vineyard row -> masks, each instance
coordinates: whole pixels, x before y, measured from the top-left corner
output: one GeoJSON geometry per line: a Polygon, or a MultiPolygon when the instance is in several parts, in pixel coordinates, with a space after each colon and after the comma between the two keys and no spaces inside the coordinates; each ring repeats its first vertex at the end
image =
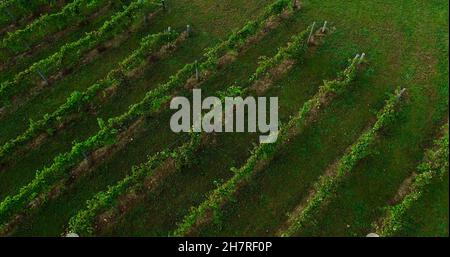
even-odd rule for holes
{"type": "Polygon", "coordinates": [[[351,146],[349,151],[339,160],[335,169],[320,177],[313,187],[313,193],[307,197],[305,206],[298,207],[290,217],[290,224],[287,229],[279,232],[282,237],[293,236],[318,215],[319,211],[323,208],[325,204],[329,202],[335,194],[338,187],[344,178],[353,170],[357,163],[370,154],[370,150],[381,130],[387,126],[393,123],[397,115],[398,104],[405,90],[397,90],[395,94],[391,95],[387,101],[383,109],[378,112],[377,116],[377,120],[371,129],[361,135],[357,141],[351,146]]]}
{"type": "Polygon", "coordinates": [[[94,1],[86,0],[75,0],[64,7],[60,12],[51,14],[44,14],[25,27],[9,33],[7,35],[0,43],[0,58],[4,60],[29,49],[40,42],[48,36],[71,26],[76,26],[85,20],[90,15],[98,11],[103,7],[109,5],[109,0],[98,0],[94,1]]]}
{"type": "MultiPolygon", "coordinates": [[[[157,171],[162,167],[175,166],[171,168],[178,170],[182,166],[189,164],[190,160],[184,157],[191,156],[195,152],[205,138],[205,134],[201,133],[190,133],[193,135],[190,142],[172,151],[172,153],[168,155],[169,150],[158,153],[151,157],[147,163],[141,166],[134,168],[130,176],[127,177],[114,186],[109,187],[107,191],[98,193],[92,200],[87,201],[87,208],[81,211],[70,220],[69,225],[69,231],[83,235],[92,235],[95,231],[93,226],[95,222],[95,218],[105,210],[116,209],[121,197],[127,193],[140,191],[149,192],[148,188],[144,190],[147,179],[152,176],[156,176],[157,171]],[[177,163],[174,165],[163,165],[163,163],[177,163]],[[173,158],[181,156],[184,158],[173,160],[173,158]]],[[[254,89],[251,85],[256,85],[258,81],[262,81],[268,76],[272,74],[274,68],[289,60],[294,59],[298,60],[302,58],[306,52],[308,35],[311,27],[305,30],[305,31],[294,37],[287,47],[280,48],[276,55],[260,63],[255,73],[250,76],[248,80],[239,86],[231,86],[224,91],[216,93],[222,98],[239,96],[244,97],[250,93],[254,89]]],[[[205,114],[205,116],[214,113],[214,111],[205,114]]]]}
{"type": "Polygon", "coordinates": [[[0,204],[0,226],[6,227],[13,217],[21,213],[34,201],[40,197],[42,203],[46,201],[45,195],[50,192],[56,182],[70,178],[70,169],[79,163],[95,150],[115,143],[119,133],[131,125],[135,121],[147,115],[161,110],[164,104],[168,102],[171,97],[169,91],[177,88],[181,88],[199,73],[206,74],[219,69],[220,58],[219,53],[223,52],[226,54],[238,52],[248,41],[251,38],[256,35],[265,28],[267,22],[273,20],[287,10],[293,9],[291,0],[279,0],[265,9],[265,13],[260,20],[248,23],[244,28],[237,32],[233,33],[227,40],[213,48],[208,50],[205,56],[206,60],[200,64],[194,63],[188,64],[169,79],[169,81],[146,93],[143,99],[139,102],[130,106],[128,111],[118,116],[105,121],[99,120],[100,129],[97,133],[86,140],[75,144],[69,152],[63,153],[57,156],[52,164],[36,172],[36,177],[27,185],[21,188],[17,194],[5,198],[0,204]]]}
{"type": "Polygon", "coordinates": [[[210,194],[207,199],[197,207],[192,209],[183,221],[173,233],[174,236],[184,236],[192,234],[194,230],[207,223],[212,219],[218,217],[224,204],[230,200],[237,192],[239,188],[252,178],[259,170],[262,166],[259,164],[267,163],[275,156],[278,151],[295,133],[291,133],[305,123],[309,115],[319,109],[322,105],[323,99],[330,98],[326,95],[340,93],[353,81],[356,76],[356,69],[360,58],[355,58],[347,69],[336,80],[325,82],[325,85],[321,87],[318,94],[307,102],[295,116],[289,120],[289,122],[281,126],[278,136],[278,140],[272,144],[260,144],[253,149],[251,155],[240,169],[232,168],[233,177],[221,185],[210,194]]]}
{"type": "Polygon", "coordinates": [[[11,97],[18,93],[31,88],[38,83],[38,78],[44,81],[44,84],[48,84],[48,76],[57,74],[58,71],[65,70],[69,70],[78,64],[84,55],[101,44],[111,39],[128,30],[132,24],[140,18],[142,23],[142,17],[149,15],[148,13],[154,12],[160,8],[161,4],[155,0],[136,0],[122,11],[117,13],[109,20],[104,23],[98,30],[88,33],[77,41],[68,43],[62,47],[59,51],[48,57],[35,63],[25,70],[15,75],[13,79],[2,83],[0,87],[0,101],[3,105],[7,105],[12,101],[11,97]]]}
{"type": "Polygon", "coordinates": [[[387,237],[396,235],[404,226],[404,217],[408,210],[422,197],[424,193],[432,184],[435,178],[440,177],[442,178],[449,170],[449,145],[448,122],[443,128],[443,136],[434,142],[434,147],[426,152],[424,161],[417,167],[417,173],[413,178],[413,182],[409,187],[408,192],[399,203],[387,207],[385,216],[381,220],[380,224],[374,224],[375,230],[378,235],[387,237]]]}
{"type": "MultiPolygon", "coordinates": [[[[20,135],[15,138],[10,140],[0,147],[0,160],[2,160],[19,147],[26,144],[42,133],[52,135],[59,125],[67,121],[71,115],[76,113],[88,104],[92,104],[95,97],[101,92],[109,88],[123,86],[126,81],[130,80],[131,72],[143,66],[148,57],[153,54],[163,46],[174,42],[181,34],[173,30],[169,32],[163,32],[147,36],[141,40],[140,47],[119,63],[119,67],[112,70],[107,74],[106,78],[99,82],[92,85],[82,92],[76,91],[69,96],[65,103],[58,107],[54,112],[45,114],[42,119],[35,121],[31,121],[29,127],[20,135]]],[[[182,37],[187,36],[183,33],[182,37]]]]}

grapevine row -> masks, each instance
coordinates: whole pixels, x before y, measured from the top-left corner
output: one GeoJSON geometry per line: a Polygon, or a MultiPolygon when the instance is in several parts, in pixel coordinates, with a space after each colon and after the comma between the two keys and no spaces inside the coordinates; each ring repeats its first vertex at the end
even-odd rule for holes
{"type": "MultiPolygon", "coordinates": [[[[113,70],[108,76],[108,78],[100,83],[95,84],[82,93],[78,92],[75,92],[67,99],[68,100],[53,113],[44,115],[43,119],[36,122],[31,122],[27,130],[16,138],[9,141],[0,148],[0,159],[5,158],[13,150],[18,146],[27,142],[38,134],[39,132],[44,131],[51,134],[56,125],[55,122],[60,122],[66,115],[71,113],[80,108],[85,104],[92,100],[99,91],[114,86],[120,85],[123,79],[124,72],[120,70],[113,70]]],[[[218,56],[219,52],[227,47],[238,49],[238,47],[242,47],[246,39],[255,34],[257,30],[248,30],[249,27],[254,27],[246,25],[242,30],[230,36],[228,41],[218,45],[210,50],[206,55],[215,58],[212,56],[218,56]],[[240,37],[237,35],[246,35],[240,37]]],[[[141,61],[139,57],[143,57],[152,39],[144,39],[141,49],[131,55],[128,60],[125,60],[121,65],[123,70],[127,70],[130,71],[133,67],[124,68],[127,64],[141,61]]],[[[277,9],[274,7],[281,6],[277,3],[265,12],[274,15],[278,14],[284,9],[277,9]],[[278,11],[271,11],[273,10],[280,10],[278,11]]],[[[199,68],[200,72],[206,72],[206,68],[208,61],[211,63],[211,59],[201,64],[199,68]]],[[[271,15],[264,15],[262,20],[269,19],[271,15]]],[[[262,26],[263,22],[261,21],[258,27],[262,26]]]]}
{"type": "Polygon", "coordinates": [[[231,199],[241,185],[250,179],[257,171],[258,164],[260,164],[271,159],[282,145],[293,135],[292,130],[297,128],[302,124],[304,124],[308,116],[314,109],[319,109],[322,105],[322,99],[329,94],[335,94],[342,91],[353,81],[356,76],[357,63],[360,58],[355,58],[339,78],[333,81],[325,82],[325,85],[321,87],[318,94],[306,103],[296,116],[291,118],[289,122],[281,126],[277,141],[272,144],[260,144],[253,149],[251,155],[240,169],[231,168],[234,176],[209,194],[208,198],[198,206],[190,211],[172,234],[175,236],[182,236],[189,235],[196,228],[206,222],[210,215],[214,215],[219,212],[224,204],[231,199]]]}
{"type": "Polygon", "coordinates": [[[140,47],[119,63],[119,67],[109,72],[104,80],[94,84],[82,92],[76,91],[71,94],[64,103],[51,113],[47,113],[39,121],[31,121],[28,128],[20,135],[15,138],[10,140],[0,147],[0,161],[6,157],[17,148],[26,144],[41,133],[45,133],[52,134],[56,127],[67,119],[70,114],[76,113],[95,98],[102,91],[108,88],[121,86],[127,79],[127,74],[136,69],[144,63],[147,57],[154,53],[164,45],[171,43],[181,35],[173,30],[172,31],[159,33],[147,36],[141,40],[140,47]]]}
{"type": "MultiPolygon", "coordinates": [[[[173,151],[173,154],[167,154],[167,152],[159,153],[151,157],[147,163],[142,167],[134,168],[131,174],[114,186],[109,187],[107,191],[98,193],[93,199],[87,201],[86,208],[77,213],[69,222],[69,230],[80,235],[92,235],[94,231],[93,225],[96,217],[102,212],[106,210],[112,209],[117,207],[119,197],[129,192],[141,191],[145,184],[145,179],[154,174],[156,169],[160,167],[162,163],[168,162],[169,157],[177,156],[180,152],[184,153],[188,152],[191,153],[199,147],[202,138],[199,135],[197,138],[197,144],[190,143],[188,148],[184,145],[173,151]]],[[[282,64],[285,60],[294,59],[301,59],[304,55],[308,46],[307,41],[310,27],[295,37],[294,36],[288,46],[280,49],[274,57],[266,59],[266,61],[260,63],[255,73],[245,82],[239,87],[230,86],[225,92],[218,93],[222,98],[226,97],[234,97],[239,96],[244,97],[251,90],[251,86],[257,81],[256,76],[263,77],[261,74],[268,76],[271,70],[277,66],[282,64]]],[[[176,166],[186,165],[188,159],[182,159],[185,160],[176,166]]],[[[186,154],[181,155],[186,157],[186,154]]],[[[204,134],[196,133],[200,135],[204,134]]]]}
{"type": "Polygon", "coordinates": [[[449,143],[448,124],[446,124],[443,129],[445,131],[442,137],[435,141],[435,147],[427,151],[425,159],[417,168],[418,173],[414,177],[413,182],[408,191],[409,192],[398,204],[388,207],[385,215],[380,225],[375,224],[376,233],[381,236],[393,236],[402,229],[404,225],[403,220],[406,213],[423,195],[426,190],[431,184],[435,178],[440,176],[442,178],[449,171],[449,143]]]}
{"type": "Polygon", "coordinates": [[[317,183],[315,183],[313,193],[307,198],[306,205],[300,209],[298,208],[291,217],[290,224],[287,229],[279,233],[283,237],[293,236],[318,214],[321,209],[334,195],[339,185],[342,181],[355,167],[361,160],[370,154],[370,150],[381,130],[392,123],[397,116],[397,106],[405,90],[397,90],[396,93],[391,95],[387,101],[383,109],[378,112],[377,116],[377,120],[371,129],[361,135],[354,145],[351,146],[349,151],[339,160],[337,165],[332,174],[327,174],[320,177],[317,183]]]}
{"type": "Polygon", "coordinates": [[[232,55],[241,51],[251,38],[256,37],[258,33],[267,32],[266,24],[279,16],[285,11],[291,11],[293,8],[292,1],[288,0],[279,0],[266,8],[267,9],[259,20],[249,22],[240,30],[231,34],[226,41],[220,43],[213,47],[208,49],[204,56],[204,61],[199,63],[196,61],[186,65],[178,71],[176,75],[171,77],[169,82],[161,85],[154,89],[147,92],[141,102],[130,107],[129,112],[112,120],[113,123],[125,123],[130,121],[135,116],[140,113],[159,112],[163,105],[167,104],[172,97],[170,93],[183,88],[188,83],[193,79],[193,74],[200,74],[195,83],[199,84],[203,78],[204,80],[213,73],[218,71],[221,67],[220,63],[222,58],[227,55],[232,55]]]}
{"type": "MultiPolygon", "coordinates": [[[[284,11],[292,8],[292,2],[289,0],[279,0],[265,10],[264,18],[256,22],[250,22],[251,26],[246,26],[241,30],[232,34],[226,41],[207,51],[205,61],[199,65],[195,63],[188,64],[171,77],[168,82],[159,86],[154,90],[149,91],[141,101],[130,106],[128,111],[118,116],[105,121],[99,120],[99,131],[94,135],[82,142],[75,144],[69,152],[59,154],[54,160],[52,164],[36,172],[36,177],[27,185],[21,188],[17,194],[5,198],[0,204],[0,227],[5,227],[10,221],[13,216],[23,211],[33,201],[49,192],[56,182],[66,179],[70,176],[69,170],[85,158],[85,156],[102,147],[113,144],[116,140],[118,133],[129,125],[135,120],[147,114],[160,110],[165,103],[169,101],[171,97],[167,91],[171,89],[180,88],[188,82],[197,70],[205,73],[209,70],[218,70],[219,58],[218,54],[223,51],[227,53],[232,53],[238,51],[252,36],[256,35],[259,30],[264,28],[266,22],[278,16],[284,11]]],[[[46,201],[45,196],[41,201],[46,201]]]]}
{"type": "Polygon", "coordinates": [[[31,1],[25,0],[5,0],[0,3],[0,27],[5,26],[13,22],[18,19],[27,15],[33,14],[41,8],[50,5],[52,6],[56,4],[56,0],[35,0],[31,1]]]}
{"type": "Polygon", "coordinates": [[[190,138],[187,142],[173,150],[169,147],[165,150],[157,153],[150,157],[148,161],[138,166],[134,166],[130,174],[113,186],[109,186],[107,190],[98,193],[91,199],[86,202],[86,208],[77,212],[78,213],[69,220],[69,232],[85,236],[89,236],[95,233],[94,223],[97,216],[104,211],[116,208],[120,201],[120,197],[132,192],[148,192],[145,188],[146,183],[150,177],[157,173],[157,170],[163,167],[166,169],[178,169],[189,164],[189,162],[194,156],[195,151],[199,148],[204,135],[201,133],[190,133],[190,138]]]}
{"type": "Polygon", "coordinates": [[[109,0],[75,0],[64,7],[60,12],[51,14],[45,14],[38,18],[26,27],[7,34],[7,35],[0,43],[0,58],[4,60],[13,57],[14,55],[25,51],[37,44],[38,44],[49,35],[51,35],[70,26],[74,26],[85,20],[87,16],[97,11],[104,6],[109,3],[109,0]]]}
{"type": "Polygon", "coordinates": [[[48,76],[56,73],[61,70],[67,70],[77,65],[86,53],[103,43],[128,30],[130,26],[139,17],[145,16],[150,12],[154,12],[162,6],[158,0],[135,0],[122,11],[114,15],[110,20],[105,22],[97,31],[90,32],[80,39],[62,46],[60,50],[52,55],[34,64],[26,70],[19,73],[11,80],[3,82],[0,87],[0,100],[5,106],[11,99],[9,98],[21,91],[28,89],[36,84],[36,80],[39,76],[48,76]]]}

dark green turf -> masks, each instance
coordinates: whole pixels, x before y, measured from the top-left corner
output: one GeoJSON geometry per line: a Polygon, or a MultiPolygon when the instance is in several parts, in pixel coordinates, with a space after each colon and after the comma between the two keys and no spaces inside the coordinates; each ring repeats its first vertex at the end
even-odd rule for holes
{"type": "MultiPolygon", "coordinates": [[[[363,236],[371,230],[371,224],[381,215],[381,210],[394,195],[403,180],[411,174],[422,159],[424,150],[429,146],[448,113],[448,1],[440,0],[421,1],[417,0],[374,1],[306,0],[302,12],[278,28],[204,85],[208,92],[223,88],[231,82],[243,79],[253,72],[258,56],[275,54],[277,47],[284,45],[290,36],[302,30],[314,21],[328,21],[337,29],[316,52],[281,79],[268,94],[280,96],[281,117],[284,121],[315,93],[322,79],[332,79],[337,71],[345,67],[347,59],[361,52],[366,52],[368,60],[367,68],[348,92],[334,101],[315,122],[287,145],[276,159],[247,187],[240,192],[235,202],[227,205],[221,223],[208,226],[201,231],[201,235],[273,235],[286,220],[286,216],[306,195],[310,187],[329,165],[342,156],[345,151],[374,120],[374,113],[382,107],[387,93],[391,93],[397,86],[409,89],[398,120],[377,141],[374,154],[360,162],[340,187],[336,197],[317,217],[318,223],[301,231],[298,235],[331,236],[363,236]]],[[[106,53],[95,63],[65,80],[49,92],[47,97],[33,101],[17,112],[13,118],[7,117],[0,127],[6,132],[0,138],[4,141],[24,128],[29,117],[36,118],[59,105],[72,90],[86,88],[136,47],[141,37],[147,33],[160,31],[168,26],[181,30],[188,23],[193,25],[196,35],[184,43],[170,58],[150,67],[142,78],[133,82],[131,87],[118,92],[117,96],[103,106],[97,116],[105,118],[120,114],[132,103],[138,101],[144,93],[166,79],[185,64],[196,59],[205,47],[211,46],[253,17],[270,1],[252,1],[230,0],[213,2],[198,0],[171,0],[168,14],[161,15],[145,29],[134,35],[118,49],[106,53]]],[[[167,235],[188,211],[189,207],[199,205],[217,182],[230,177],[229,167],[242,165],[256,135],[220,135],[218,146],[202,149],[197,164],[171,177],[162,185],[160,194],[149,196],[145,202],[132,209],[107,235],[167,235]]],[[[70,217],[84,206],[84,202],[109,184],[113,184],[130,171],[131,166],[143,162],[147,155],[162,149],[178,138],[168,131],[169,112],[159,118],[148,121],[145,132],[59,198],[40,209],[20,226],[17,235],[59,235],[70,217]]],[[[54,136],[38,149],[17,158],[18,162],[0,174],[0,200],[31,180],[36,170],[49,163],[55,155],[68,150],[73,140],[81,140],[96,132],[96,115],[87,115],[84,119],[54,136]]],[[[413,236],[449,235],[442,221],[448,214],[448,179],[446,183],[437,184],[410,213],[411,224],[402,235],[413,236]],[[439,202],[428,212],[431,202],[439,202]]]]}

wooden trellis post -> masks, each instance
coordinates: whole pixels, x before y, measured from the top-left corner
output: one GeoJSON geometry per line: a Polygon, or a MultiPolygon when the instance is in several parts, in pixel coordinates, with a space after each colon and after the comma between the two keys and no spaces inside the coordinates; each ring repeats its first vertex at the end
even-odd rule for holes
{"type": "Polygon", "coordinates": [[[398,92],[397,96],[397,100],[400,100],[403,95],[406,91],[406,88],[402,88],[404,89],[400,90],[400,92],[398,92]]]}
{"type": "Polygon", "coordinates": [[[191,32],[191,27],[192,26],[188,25],[187,24],[186,29],[187,36],[190,36],[191,32]]]}
{"type": "Polygon", "coordinates": [[[200,77],[198,66],[198,62],[196,59],[195,64],[196,80],[199,81],[200,77]]]}
{"type": "Polygon", "coordinates": [[[308,41],[306,42],[310,43],[311,41],[311,40],[314,30],[316,23],[315,21],[312,25],[312,26],[308,39],[308,41]]]}
{"type": "Polygon", "coordinates": [[[360,65],[363,61],[365,57],[365,53],[362,53],[360,57],[359,63],[360,65]]]}
{"type": "Polygon", "coordinates": [[[82,153],[87,162],[88,166],[91,167],[92,165],[92,161],[89,155],[87,154],[83,151],[82,153]]]}
{"type": "Polygon", "coordinates": [[[44,72],[40,72],[42,71],[38,69],[36,71],[43,81],[48,85],[49,83],[46,77],[43,73],[44,72]]]}
{"type": "Polygon", "coordinates": [[[327,23],[329,22],[325,21],[323,26],[322,29],[322,33],[325,33],[327,27],[327,23]]]}

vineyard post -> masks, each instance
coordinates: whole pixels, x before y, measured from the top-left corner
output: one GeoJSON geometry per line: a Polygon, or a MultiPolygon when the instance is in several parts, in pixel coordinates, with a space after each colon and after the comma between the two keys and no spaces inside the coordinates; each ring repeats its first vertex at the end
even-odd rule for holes
{"type": "Polygon", "coordinates": [[[400,92],[398,92],[397,97],[398,102],[400,99],[406,91],[406,88],[402,88],[404,89],[400,90],[400,92]]]}
{"type": "Polygon", "coordinates": [[[187,25],[186,28],[186,32],[188,37],[189,37],[191,32],[191,28],[190,25],[187,25]]]}
{"type": "Polygon", "coordinates": [[[316,23],[315,21],[312,25],[309,37],[308,38],[307,42],[310,43],[314,30],[316,23]]]}
{"type": "Polygon", "coordinates": [[[36,71],[41,78],[45,83],[46,84],[48,85],[49,83],[46,77],[41,71],[42,70],[37,69],[36,71]]]}
{"type": "Polygon", "coordinates": [[[327,21],[325,21],[323,26],[322,29],[322,33],[325,33],[327,26],[327,21]]]}
{"type": "Polygon", "coordinates": [[[363,61],[365,57],[365,53],[362,53],[360,57],[360,59],[358,63],[359,64],[361,64],[363,61]]]}
{"type": "Polygon", "coordinates": [[[293,8],[296,9],[301,9],[302,5],[302,4],[301,0],[293,0],[293,8]]]}
{"type": "Polygon", "coordinates": [[[65,237],[72,237],[76,238],[77,237],[81,237],[79,235],[75,233],[70,232],[66,234],[65,237]]]}
{"type": "Polygon", "coordinates": [[[86,160],[88,164],[89,168],[91,165],[91,161],[88,155],[83,151],[82,154],[86,160]]]}
{"type": "Polygon", "coordinates": [[[199,79],[199,73],[198,66],[198,62],[196,59],[195,64],[196,79],[198,82],[199,79]]]}

